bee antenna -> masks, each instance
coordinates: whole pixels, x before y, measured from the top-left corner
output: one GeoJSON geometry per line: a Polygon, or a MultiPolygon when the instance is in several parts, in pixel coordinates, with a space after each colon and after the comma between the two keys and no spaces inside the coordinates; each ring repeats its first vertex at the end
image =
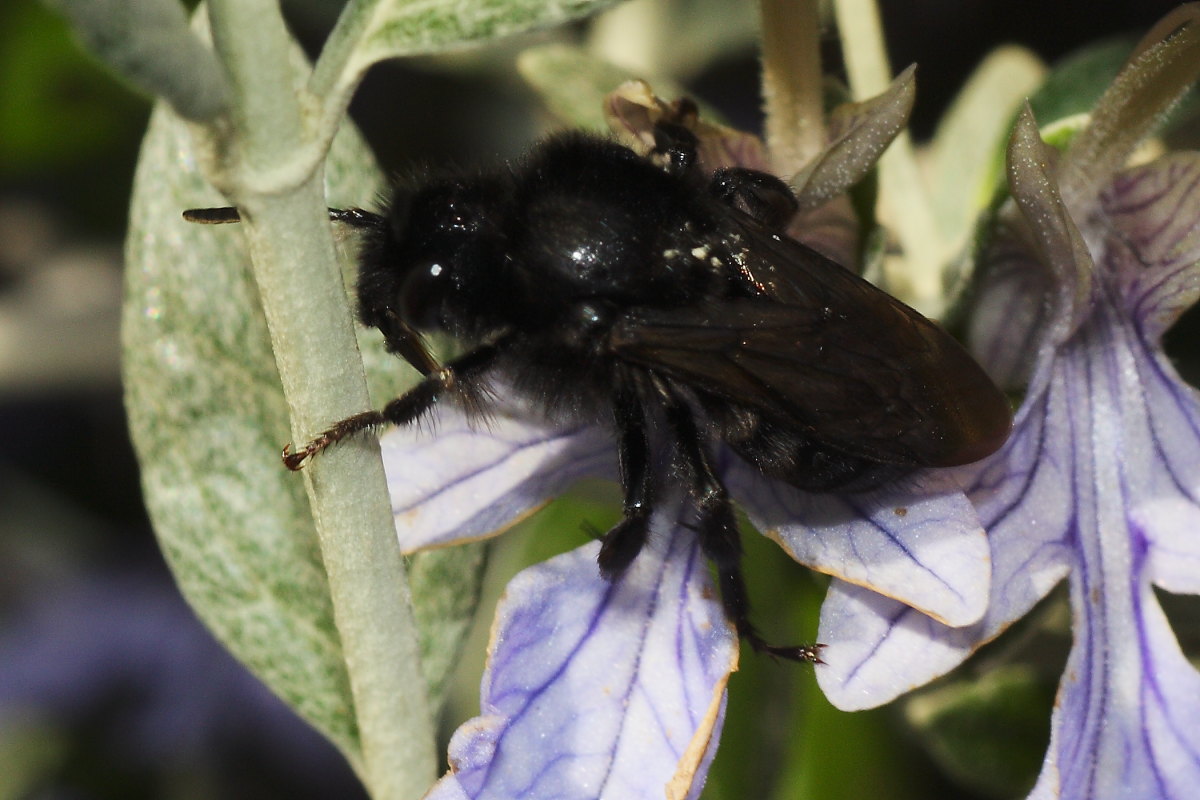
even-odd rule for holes
{"type": "MultiPolygon", "coordinates": [[[[188,209],[182,212],[183,219],[189,222],[201,224],[223,224],[236,223],[242,221],[237,207],[215,207],[213,208],[198,208],[188,209]]],[[[328,212],[330,221],[343,223],[355,228],[369,228],[379,226],[383,221],[384,217],[358,208],[349,208],[345,209],[329,208],[328,212]]]]}

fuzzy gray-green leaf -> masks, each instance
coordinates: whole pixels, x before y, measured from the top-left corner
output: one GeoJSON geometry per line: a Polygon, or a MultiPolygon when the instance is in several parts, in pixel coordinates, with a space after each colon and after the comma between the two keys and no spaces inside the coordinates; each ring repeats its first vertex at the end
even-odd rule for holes
{"type": "MultiPolygon", "coordinates": [[[[225,203],[200,177],[186,127],[162,106],[154,114],[138,166],[128,239],[123,341],[126,401],[148,507],[166,557],[185,595],[216,636],[277,693],[356,761],[358,745],[350,694],[314,528],[301,480],[282,467],[278,452],[289,437],[287,412],[239,225],[203,226],[182,221],[183,208],[225,203]]],[[[440,693],[448,665],[455,662],[478,595],[482,545],[446,554],[421,554],[413,558],[414,603],[421,632],[423,664],[431,692],[440,693]]],[[[375,163],[351,126],[345,125],[334,142],[325,173],[330,205],[370,207],[383,188],[375,163]]],[[[382,405],[415,382],[418,374],[386,351],[377,330],[358,329],[374,405],[382,405]]],[[[347,257],[355,250],[353,231],[343,231],[347,257]]],[[[345,263],[348,285],[354,267],[345,263]]]]}
{"type": "Polygon", "coordinates": [[[354,85],[372,64],[389,58],[436,53],[562,24],[593,14],[615,4],[619,0],[468,0],[456,2],[437,2],[433,0],[357,0],[346,7],[317,64],[312,85],[320,95],[337,88],[339,93],[354,85]]]}
{"type": "Polygon", "coordinates": [[[182,116],[199,121],[210,119],[223,110],[228,100],[227,84],[214,55],[189,28],[183,6],[176,0],[48,0],[49,4],[69,19],[76,33],[89,50],[123,77],[140,89],[167,99],[182,116]]]}
{"type": "Polygon", "coordinates": [[[478,542],[420,552],[411,556],[408,572],[415,616],[419,632],[423,671],[429,689],[430,707],[440,709],[444,701],[448,684],[460,658],[479,600],[489,543],[478,542]]]}
{"type": "MultiPolygon", "coordinates": [[[[179,215],[183,207],[224,204],[200,176],[185,125],[161,104],[152,118],[137,170],[127,245],[127,277],[122,339],[127,410],[141,467],[145,499],[166,557],[186,597],[218,638],[275,691],[332,740],[355,763],[358,747],[354,713],[315,533],[301,481],[281,466],[278,451],[289,435],[287,414],[266,329],[238,225],[212,227],[185,223],[179,215]]],[[[359,144],[360,176],[372,163],[359,144]]],[[[360,180],[359,198],[370,198],[373,185],[360,180]]],[[[332,195],[346,197],[349,191],[331,186],[332,195]]]]}

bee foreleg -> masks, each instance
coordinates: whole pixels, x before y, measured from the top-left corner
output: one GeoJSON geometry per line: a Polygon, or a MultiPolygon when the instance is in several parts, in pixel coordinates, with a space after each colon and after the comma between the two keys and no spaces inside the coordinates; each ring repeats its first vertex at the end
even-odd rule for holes
{"type": "Polygon", "coordinates": [[[348,437],[389,424],[399,426],[410,424],[427,412],[443,397],[452,393],[458,394],[470,414],[479,404],[479,378],[494,362],[500,351],[496,344],[482,346],[452,361],[425,376],[423,380],[406,393],[391,401],[380,410],[363,412],[339,421],[294,452],[289,444],[283,448],[282,459],[285,465],[293,471],[299,470],[314,456],[348,437]]]}

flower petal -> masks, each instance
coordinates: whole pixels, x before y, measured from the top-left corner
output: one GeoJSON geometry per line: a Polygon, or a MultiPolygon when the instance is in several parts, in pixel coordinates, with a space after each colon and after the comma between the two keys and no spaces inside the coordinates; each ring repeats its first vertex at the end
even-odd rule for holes
{"type": "Polygon", "coordinates": [[[1028,242],[1022,239],[1023,221],[1000,218],[984,255],[986,266],[977,273],[980,285],[968,324],[967,341],[971,352],[998,385],[1009,391],[1020,391],[1028,383],[1039,351],[1043,346],[1042,334],[1053,318],[1054,308],[1043,300],[1054,287],[1047,269],[1040,264],[1028,242]]]}
{"type": "Polygon", "coordinates": [[[820,206],[799,211],[789,224],[787,231],[792,237],[845,267],[861,274],[862,255],[860,245],[861,237],[860,224],[848,195],[834,198],[820,206]]]}
{"type": "Polygon", "coordinates": [[[577,426],[567,429],[525,421],[500,412],[483,424],[473,423],[459,410],[448,407],[439,409],[434,433],[415,425],[390,430],[380,439],[396,528],[404,552],[492,536],[519,521],[580,478],[591,476],[616,476],[614,448],[610,437],[597,427],[577,426]]]}
{"type": "Polygon", "coordinates": [[[984,619],[967,633],[984,642],[1025,611],[1069,569],[1075,637],[1053,716],[1051,746],[1032,797],[1101,800],[1129,797],[1163,800],[1193,796],[1200,777],[1200,673],[1185,659],[1151,588],[1153,582],[1177,591],[1200,592],[1200,395],[1181,381],[1159,346],[1162,333],[1200,294],[1196,262],[1200,254],[1195,191],[1200,175],[1195,156],[1173,156],[1110,178],[1175,94],[1200,71],[1200,4],[1189,4],[1168,18],[1155,34],[1161,41],[1142,48],[1106,95],[1088,128],[1077,137],[1063,165],[1061,191],[1050,180],[1047,155],[1027,113],[1018,123],[1010,150],[1010,180],[1038,261],[1045,265],[1043,294],[1032,293],[1024,302],[1057,306],[1038,331],[1009,338],[1010,342],[1039,342],[1030,386],[1011,441],[979,470],[969,492],[991,537],[994,567],[992,602],[984,619]]]}
{"type": "MultiPolygon", "coordinates": [[[[1200,394],[1178,377],[1166,356],[1129,323],[1118,325],[1114,320],[1105,327],[1108,372],[1113,418],[1118,416],[1121,429],[1120,466],[1123,492],[1126,496],[1125,513],[1131,525],[1131,534],[1140,547],[1147,547],[1148,579],[1170,591],[1200,594],[1200,492],[1200,394]]],[[[1093,394],[1103,389],[1093,386],[1093,394]]]]}
{"type": "MultiPolygon", "coordinates": [[[[1184,800],[1194,797],[1200,774],[1200,675],[1184,656],[1148,584],[1134,575],[1135,591],[1105,589],[1103,571],[1083,569],[1072,574],[1072,604],[1076,610],[1075,639],[1059,691],[1046,761],[1030,800],[1116,800],[1135,797],[1157,800],[1184,800]]],[[[1127,538],[1129,531],[1117,530],[1116,535],[1127,538]]]]}
{"type": "MultiPolygon", "coordinates": [[[[1103,349],[1085,341],[1080,350],[1093,356],[1092,370],[1079,370],[1076,379],[1097,374],[1083,413],[1092,423],[1075,441],[1080,450],[1079,479],[1084,491],[1075,511],[1080,531],[1075,543],[1078,559],[1072,578],[1075,641],[1064,677],[1052,727],[1052,744],[1034,797],[1104,798],[1109,797],[1190,798],[1200,778],[1200,729],[1194,724],[1200,713],[1200,675],[1187,663],[1149,586],[1144,531],[1127,520],[1147,488],[1138,479],[1137,437],[1141,425],[1126,425],[1118,442],[1107,437],[1127,389],[1137,392],[1132,380],[1114,385],[1097,365],[1120,351],[1120,342],[1103,349]]],[[[1126,423],[1137,419],[1137,413],[1123,415],[1126,423]]]]}
{"type": "Polygon", "coordinates": [[[1149,577],[1157,585],[1170,591],[1200,594],[1200,508],[1200,394],[1177,378],[1163,353],[1136,361],[1140,384],[1144,387],[1144,412],[1125,424],[1140,440],[1136,449],[1129,453],[1132,488],[1135,498],[1129,512],[1131,522],[1149,546],[1149,577]]]}
{"type": "Polygon", "coordinates": [[[1065,419],[1070,406],[1061,381],[1051,381],[1049,367],[1040,373],[1014,425],[1014,431],[1004,448],[981,466],[970,468],[975,474],[969,494],[987,531],[992,556],[991,595],[984,619],[968,627],[950,627],[900,601],[873,594],[865,589],[834,581],[822,609],[819,639],[828,644],[823,656],[828,666],[818,671],[818,681],[832,704],[844,710],[859,710],[880,705],[951,670],[976,649],[1025,613],[1066,575],[1072,559],[1068,537],[1074,498],[1071,489],[1071,459],[1062,456],[1070,451],[1069,426],[1047,424],[1047,417],[1065,419]]]}
{"type": "MultiPolygon", "coordinates": [[[[1114,292],[1098,296],[1089,320],[1056,356],[1045,409],[1047,444],[1039,461],[1064,466],[1072,488],[1026,503],[1022,528],[1043,521],[1037,513],[1053,515],[1066,508],[1067,537],[1050,548],[1070,548],[1075,641],[1060,691],[1051,748],[1034,797],[1102,798],[1107,797],[1183,798],[1192,796],[1200,774],[1200,675],[1186,662],[1149,586],[1152,578],[1192,592],[1199,588],[1195,570],[1200,563],[1196,532],[1200,527],[1200,475],[1196,454],[1200,446],[1200,397],[1163,369],[1165,358],[1141,335],[1114,292]]],[[[1032,543],[1001,535],[993,544],[997,565],[1036,554],[1032,543]]],[[[992,530],[1001,532],[1017,515],[1008,515],[992,530]]],[[[1113,276],[1117,269],[1104,259],[1101,274],[1113,276]]],[[[989,611],[989,620],[999,622],[1000,612],[989,611]]],[[[987,521],[990,509],[984,503],[980,515],[987,521]]]]}
{"type": "Polygon", "coordinates": [[[1108,244],[1107,259],[1126,298],[1127,310],[1138,323],[1148,341],[1156,342],[1181,314],[1200,299],[1200,153],[1174,153],[1150,163],[1121,172],[1101,196],[1101,209],[1115,233],[1108,244]]]}
{"type": "Polygon", "coordinates": [[[1051,326],[1041,338],[1048,343],[1060,342],[1081,323],[1088,306],[1094,270],[1090,254],[1077,225],[1060,193],[1052,168],[1057,153],[1042,141],[1032,114],[1027,106],[1018,117],[1007,154],[1009,182],[1013,198],[1026,222],[1040,263],[1049,266],[1054,286],[1060,287],[1051,326]]]}
{"type": "Polygon", "coordinates": [[[464,724],[450,741],[451,772],[434,787],[431,798],[681,798],[698,796],[723,720],[726,681],[738,658],[736,638],[724,615],[693,531],[683,526],[684,504],[676,503],[654,516],[651,539],[622,579],[611,583],[600,577],[596,564],[599,543],[593,543],[521,572],[510,584],[497,614],[481,696],[482,715],[464,724]]]}
{"type": "Polygon", "coordinates": [[[987,613],[975,633],[982,644],[1029,611],[1067,574],[1071,563],[1071,535],[1076,498],[1071,437],[1088,424],[1078,417],[1059,364],[1051,362],[1039,373],[1018,415],[1011,438],[998,453],[978,467],[968,492],[989,535],[993,562],[992,591],[987,613]]]}
{"type": "Polygon", "coordinates": [[[879,706],[947,672],[959,664],[976,646],[972,628],[954,628],[946,626],[905,604],[855,585],[835,579],[822,606],[818,639],[827,644],[821,655],[826,664],[816,671],[818,683],[830,702],[843,711],[855,711],[879,706]]]}
{"type": "MultiPolygon", "coordinates": [[[[888,700],[887,690],[900,692],[942,675],[1026,613],[1067,575],[1074,562],[1076,492],[1074,438],[1089,425],[1072,414],[1088,401],[1066,372],[1067,361],[1052,357],[1043,361],[1015,421],[1012,434],[1000,452],[970,470],[974,475],[967,492],[987,532],[991,548],[991,594],[984,618],[968,628],[933,627],[912,609],[875,602],[872,608],[880,621],[860,622],[852,650],[863,663],[852,662],[841,670],[855,669],[838,692],[868,692],[881,703],[888,700]],[[923,644],[912,637],[914,632],[930,639],[923,644]],[[887,681],[877,686],[872,680],[887,681]]],[[[846,614],[834,605],[828,609],[830,633],[826,633],[826,611],[822,613],[822,641],[834,637],[834,625],[846,614]]],[[[833,686],[836,674],[825,677],[833,686]]]]}
{"type": "Polygon", "coordinates": [[[808,494],[776,481],[767,481],[740,461],[726,473],[727,481],[757,527],[776,540],[796,560],[818,570],[897,599],[951,625],[967,625],[979,619],[986,607],[991,569],[988,544],[977,515],[963,493],[952,470],[927,471],[873,491],[841,495],[808,494]]]}
{"type": "Polygon", "coordinates": [[[1028,378],[1041,350],[1059,345],[1080,325],[1088,309],[1094,268],[1087,246],[1059,193],[1052,171],[1056,154],[1041,139],[1028,106],[1019,114],[1007,151],[1010,190],[1015,204],[1000,211],[997,229],[982,259],[987,268],[980,273],[979,299],[970,324],[969,339],[972,350],[995,380],[1010,389],[1019,388],[1028,378]]]}

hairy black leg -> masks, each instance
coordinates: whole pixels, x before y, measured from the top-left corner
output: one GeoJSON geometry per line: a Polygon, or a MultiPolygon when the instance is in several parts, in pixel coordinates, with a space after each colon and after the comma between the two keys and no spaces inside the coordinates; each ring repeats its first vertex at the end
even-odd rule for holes
{"type": "Polygon", "coordinates": [[[470,408],[478,404],[480,390],[478,379],[494,362],[500,350],[498,343],[482,346],[452,361],[448,364],[430,373],[412,389],[387,404],[383,409],[364,412],[339,421],[299,449],[292,451],[290,443],[284,447],[282,457],[284,464],[293,471],[301,469],[312,457],[348,437],[387,424],[402,426],[414,421],[427,411],[445,394],[453,393],[470,408]]]}
{"type": "Polygon", "coordinates": [[[760,171],[738,167],[729,167],[714,171],[709,186],[710,192],[721,201],[748,214],[769,229],[783,231],[799,208],[798,202],[790,187],[776,176],[760,171]]]}
{"type": "Polygon", "coordinates": [[[420,335],[397,314],[389,309],[374,322],[384,335],[386,347],[388,351],[401,357],[420,372],[424,376],[428,376],[440,368],[438,364],[426,347],[420,335]]]}
{"type": "Polygon", "coordinates": [[[777,646],[767,643],[758,633],[750,621],[750,603],[741,567],[742,550],[735,517],[727,491],[716,474],[706,445],[703,441],[691,408],[666,385],[660,382],[656,385],[664,400],[664,409],[675,440],[682,468],[687,471],[690,482],[690,493],[697,510],[696,527],[704,553],[713,563],[717,571],[724,610],[740,636],[757,651],[792,660],[821,664],[820,653],[822,645],[777,646]]]}
{"type": "Polygon", "coordinates": [[[651,463],[645,413],[632,375],[626,369],[619,369],[613,396],[614,423],[618,432],[620,478],[624,493],[624,518],[604,536],[598,560],[602,575],[611,580],[623,573],[642,549],[647,538],[651,507],[651,463]]]}

